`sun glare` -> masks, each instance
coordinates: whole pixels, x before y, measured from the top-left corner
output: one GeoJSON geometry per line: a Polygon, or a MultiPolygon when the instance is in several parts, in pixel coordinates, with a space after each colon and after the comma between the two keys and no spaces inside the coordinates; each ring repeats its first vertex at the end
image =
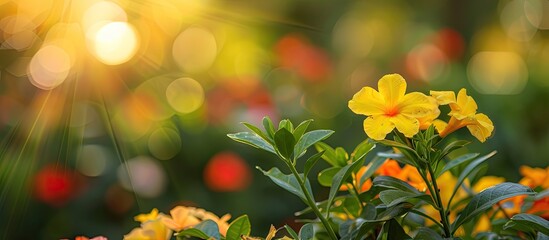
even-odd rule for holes
{"type": "Polygon", "coordinates": [[[116,65],[124,63],[130,60],[136,53],[139,44],[137,35],[133,27],[129,24],[125,22],[110,22],[102,26],[94,33],[93,40],[93,46],[91,50],[98,60],[108,65],[116,65]]]}

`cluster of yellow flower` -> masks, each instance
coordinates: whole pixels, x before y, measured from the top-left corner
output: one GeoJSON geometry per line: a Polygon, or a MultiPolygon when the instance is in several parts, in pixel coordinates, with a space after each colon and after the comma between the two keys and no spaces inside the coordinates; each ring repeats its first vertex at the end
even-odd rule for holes
{"type": "Polygon", "coordinates": [[[178,232],[182,230],[196,225],[206,220],[211,220],[217,223],[221,235],[225,236],[225,235],[229,226],[228,220],[232,217],[228,214],[220,217],[203,209],[183,206],[177,206],[170,210],[169,216],[159,212],[155,207],[150,213],[137,215],[134,219],[141,223],[141,227],[135,228],[131,232],[124,236],[124,240],[140,240],[144,239],[157,240],[163,240],[171,238],[173,231],[178,232]]]}
{"type": "Polygon", "coordinates": [[[427,129],[432,123],[436,128],[441,138],[461,128],[467,127],[474,137],[483,142],[491,135],[494,128],[492,121],[484,114],[477,112],[477,105],[474,99],[466,94],[466,89],[461,89],[456,96],[453,91],[431,91],[429,96],[419,92],[413,92],[406,94],[407,83],[400,74],[390,74],[382,77],[378,83],[378,91],[370,87],[365,87],[355,94],[349,102],[349,107],[354,113],[368,116],[364,122],[364,130],[369,137],[376,140],[384,139],[395,128],[407,137],[411,137],[423,129],[427,129]],[[440,112],[439,105],[450,105],[449,122],[438,119],[440,112]]]}

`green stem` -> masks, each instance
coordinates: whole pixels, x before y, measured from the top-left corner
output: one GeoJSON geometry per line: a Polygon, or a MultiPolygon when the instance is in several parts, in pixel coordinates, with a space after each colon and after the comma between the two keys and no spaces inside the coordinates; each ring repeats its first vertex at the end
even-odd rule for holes
{"type": "Polygon", "coordinates": [[[435,178],[434,177],[434,172],[429,164],[427,165],[429,173],[432,179],[432,182],[434,190],[434,194],[436,202],[439,208],[438,210],[440,214],[443,226],[444,226],[445,237],[450,238],[452,237],[449,221],[441,199],[438,186],[435,178]]]}
{"type": "Polygon", "coordinates": [[[294,176],[295,176],[306,198],[308,204],[311,208],[317,217],[319,218],[326,229],[329,235],[332,240],[337,240],[337,237],[334,231],[328,221],[321,213],[317,206],[315,201],[305,186],[305,182],[301,177],[297,171],[295,167],[290,161],[286,160],[284,160],[294,176]]]}

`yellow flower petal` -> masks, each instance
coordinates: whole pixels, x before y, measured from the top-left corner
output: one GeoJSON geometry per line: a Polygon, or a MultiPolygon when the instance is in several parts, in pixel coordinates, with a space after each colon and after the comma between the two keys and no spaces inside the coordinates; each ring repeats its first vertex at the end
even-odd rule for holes
{"type": "Polygon", "coordinates": [[[452,111],[447,115],[452,116],[453,116],[459,120],[465,119],[465,118],[474,116],[478,107],[474,99],[466,94],[466,90],[467,89],[463,88],[459,91],[457,98],[457,100],[455,104],[450,104],[452,111]]]}
{"type": "Polygon", "coordinates": [[[420,124],[420,130],[424,130],[428,128],[432,125],[434,120],[440,115],[440,110],[439,110],[437,101],[434,97],[430,97],[428,96],[434,109],[428,114],[422,117],[417,118],[420,124]]]}
{"type": "Polygon", "coordinates": [[[440,133],[441,132],[446,128],[447,124],[447,123],[441,120],[437,120],[439,119],[433,121],[433,125],[434,125],[436,130],[440,133]]]}
{"type": "Polygon", "coordinates": [[[385,109],[383,96],[372,88],[370,87],[364,87],[358,92],[353,96],[353,98],[349,101],[348,106],[354,113],[359,114],[368,115],[366,116],[384,114],[385,109]]]}
{"type": "Polygon", "coordinates": [[[389,117],[387,117],[383,115],[375,115],[377,116],[372,116],[365,119],[363,126],[364,126],[364,130],[368,136],[369,137],[375,140],[380,140],[384,139],[386,135],[392,131],[395,127],[395,125],[390,121],[389,117]]]}
{"type": "Polygon", "coordinates": [[[456,101],[455,93],[452,91],[430,91],[430,95],[435,98],[439,105],[446,105],[451,103],[455,103],[456,101]]]}
{"type": "Polygon", "coordinates": [[[497,184],[505,182],[505,178],[501,177],[489,176],[484,176],[477,181],[473,187],[473,190],[478,193],[487,188],[497,185],[497,184]]]}
{"type": "Polygon", "coordinates": [[[417,134],[419,130],[419,121],[415,118],[411,117],[401,114],[398,115],[390,118],[391,123],[392,122],[399,132],[403,133],[406,137],[410,138],[417,134]]]}
{"type": "Polygon", "coordinates": [[[404,95],[406,90],[406,86],[407,86],[406,82],[402,76],[398,74],[389,74],[384,76],[380,79],[378,83],[378,87],[379,93],[383,96],[385,100],[385,104],[390,107],[395,106],[398,102],[404,95]]]}
{"type": "Polygon", "coordinates": [[[400,114],[404,114],[410,117],[418,118],[423,117],[432,113],[437,109],[438,105],[430,100],[430,98],[423,94],[418,92],[411,92],[413,93],[406,94],[397,105],[397,110],[398,108],[400,114]]]}
{"type": "Polygon", "coordinates": [[[492,121],[484,114],[476,114],[474,117],[474,124],[468,125],[467,126],[467,127],[472,135],[477,138],[480,142],[484,142],[488,137],[490,137],[494,128],[492,121]]]}
{"type": "Polygon", "coordinates": [[[154,208],[153,208],[150,213],[146,214],[140,214],[134,217],[134,220],[139,222],[142,223],[146,222],[147,221],[154,220],[158,217],[158,213],[159,213],[158,209],[154,208]]]}

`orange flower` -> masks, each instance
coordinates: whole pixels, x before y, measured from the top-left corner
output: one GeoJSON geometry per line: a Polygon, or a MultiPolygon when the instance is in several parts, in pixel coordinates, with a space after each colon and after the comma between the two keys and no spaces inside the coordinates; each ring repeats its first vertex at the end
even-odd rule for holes
{"type": "Polygon", "coordinates": [[[177,232],[189,227],[191,227],[201,222],[192,214],[191,209],[183,206],[175,206],[170,212],[171,217],[163,217],[162,222],[169,228],[177,232]]]}
{"type": "MultiPolygon", "coordinates": [[[[369,167],[367,166],[363,166],[356,172],[358,173],[353,173],[352,176],[353,185],[357,186],[359,193],[358,191],[359,194],[367,191],[371,188],[372,184],[372,182],[370,178],[366,179],[362,184],[360,184],[360,180],[364,174],[365,174],[369,167]]],[[[353,187],[350,183],[343,185],[340,187],[340,191],[345,191],[353,187]]]]}

